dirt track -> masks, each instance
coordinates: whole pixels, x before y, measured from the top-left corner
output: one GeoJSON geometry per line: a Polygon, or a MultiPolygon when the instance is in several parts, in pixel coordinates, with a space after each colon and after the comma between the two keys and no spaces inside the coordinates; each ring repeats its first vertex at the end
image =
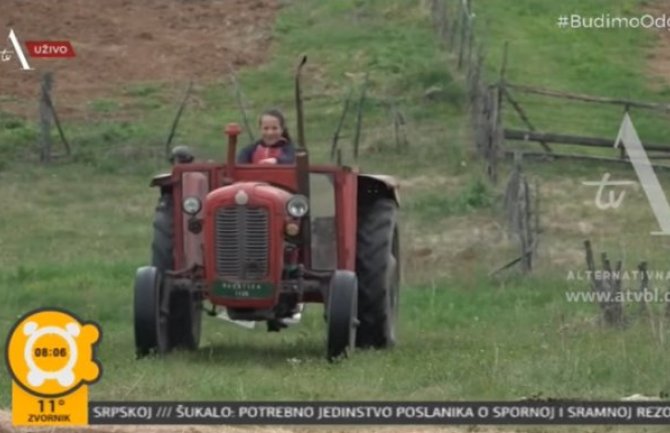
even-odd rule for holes
{"type": "Polygon", "coordinates": [[[54,89],[59,108],[66,115],[78,109],[77,105],[134,82],[172,82],[193,79],[200,83],[222,77],[231,65],[236,68],[262,63],[268,55],[272,31],[278,4],[277,0],[202,0],[198,1],[180,0],[109,0],[94,3],[84,0],[51,1],[21,0],[4,0],[0,19],[0,50],[11,47],[7,37],[10,27],[14,30],[22,43],[28,40],[70,40],[77,54],[74,59],[29,59],[33,71],[22,71],[16,59],[0,63],[0,97],[29,98],[32,107],[38,87],[40,72],[47,70],[54,70],[56,83],[54,89]]]}

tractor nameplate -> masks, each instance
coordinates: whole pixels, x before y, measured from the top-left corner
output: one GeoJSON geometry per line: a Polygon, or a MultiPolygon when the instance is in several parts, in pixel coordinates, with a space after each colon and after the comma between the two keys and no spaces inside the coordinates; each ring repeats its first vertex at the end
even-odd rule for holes
{"type": "Polygon", "coordinates": [[[229,298],[268,298],[272,296],[274,288],[273,283],[263,282],[256,283],[254,282],[242,282],[216,281],[212,288],[213,294],[217,296],[229,298]]]}

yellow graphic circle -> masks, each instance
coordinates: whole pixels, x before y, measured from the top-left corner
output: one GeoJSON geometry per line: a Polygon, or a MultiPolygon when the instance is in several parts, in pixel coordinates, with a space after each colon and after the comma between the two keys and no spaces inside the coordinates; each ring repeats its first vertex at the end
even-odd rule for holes
{"type": "Polygon", "coordinates": [[[64,311],[52,309],[32,312],[20,319],[11,332],[6,348],[7,363],[14,380],[27,391],[37,395],[52,396],[64,395],[74,390],[82,384],[95,382],[100,377],[100,366],[94,358],[93,348],[100,338],[100,330],[97,324],[80,322],[74,315],[64,311]]]}

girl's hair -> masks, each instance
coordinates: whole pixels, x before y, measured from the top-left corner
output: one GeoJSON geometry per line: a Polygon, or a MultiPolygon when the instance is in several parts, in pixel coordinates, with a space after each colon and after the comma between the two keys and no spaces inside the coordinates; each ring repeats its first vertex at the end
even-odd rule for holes
{"type": "Polygon", "coordinates": [[[292,141],[286,124],[285,118],[281,111],[277,109],[266,109],[261,115],[259,119],[259,124],[260,124],[263,116],[270,116],[275,118],[279,120],[280,126],[282,129],[282,136],[286,141],[290,143],[292,141]]]}

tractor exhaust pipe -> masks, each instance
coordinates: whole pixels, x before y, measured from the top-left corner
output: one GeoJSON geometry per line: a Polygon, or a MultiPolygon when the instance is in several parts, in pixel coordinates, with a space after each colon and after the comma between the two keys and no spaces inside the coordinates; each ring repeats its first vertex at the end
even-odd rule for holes
{"type": "Polygon", "coordinates": [[[224,185],[232,184],[234,180],[236,159],[237,141],[238,136],[241,132],[240,126],[236,123],[229,123],[224,130],[228,138],[228,143],[226,163],[224,181],[224,185]]]}
{"type": "MultiPolygon", "coordinates": [[[[303,102],[301,88],[301,81],[302,69],[307,60],[307,56],[303,54],[297,67],[295,75],[295,99],[297,115],[298,145],[296,152],[296,171],[298,188],[298,192],[306,197],[310,202],[309,165],[309,158],[306,146],[304,127],[303,102]]],[[[309,268],[311,264],[310,249],[311,251],[311,234],[310,219],[308,215],[302,222],[301,231],[305,254],[305,265],[309,268]]]]}
{"type": "Polygon", "coordinates": [[[298,143],[298,147],[304,149],[306,148],[304,129],[303,104],[302,98],[301,87],[301,81],[302,69],[305,64],[307,60],[307,56],[303,55],[301,58],[296,70],[295,79],[295,95],[297,115],[298,143]]]}
{"type": "Polygon", "coordinates": [[[309,183],[309,159],[305,141],[304,124],[303,104],[301,86],[302,69],[307,60],[307,56],[303,54],[297,67],[295,75],[295,101],[297,114],[298,146],[296,150],[296,161],[298,192],[308,198],[310,198],[309,183]]]}

